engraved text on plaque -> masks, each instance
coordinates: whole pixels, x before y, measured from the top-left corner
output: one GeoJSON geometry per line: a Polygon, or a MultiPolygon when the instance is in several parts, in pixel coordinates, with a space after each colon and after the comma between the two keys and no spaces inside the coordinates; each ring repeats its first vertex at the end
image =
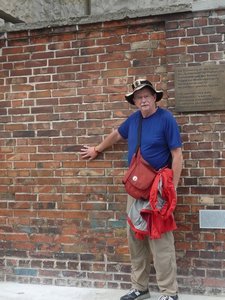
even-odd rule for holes
{"type": "Polygon", "coordinates": [[[175,99],[176,103],[175,107],[176,111],[181,112],[213,111],[218,110],[225,110],[225,65],[214,65],[208,65],[189,67],[177,67],[175,70],[175,99]]]}

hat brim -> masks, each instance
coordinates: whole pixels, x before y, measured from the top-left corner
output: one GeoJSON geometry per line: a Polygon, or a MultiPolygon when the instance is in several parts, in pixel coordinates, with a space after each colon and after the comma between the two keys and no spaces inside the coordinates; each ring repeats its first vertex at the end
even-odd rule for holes
{"type": "Polygon", "coordinates": [[[141,85],[134,89],[133,92],[129,93],[125,95],[125,98],[130,104],[135,105],[133,98],[134,98],[134,93],[139,90],[144,89],[142,88],[147,87],[153,91],[156,95],[156,102],[157,102],[161,100],[163,96],[163,92],[161,91],[157,91],[153,89],[151,85],[147,84],[142,84],[144,85],[141,85]]]}

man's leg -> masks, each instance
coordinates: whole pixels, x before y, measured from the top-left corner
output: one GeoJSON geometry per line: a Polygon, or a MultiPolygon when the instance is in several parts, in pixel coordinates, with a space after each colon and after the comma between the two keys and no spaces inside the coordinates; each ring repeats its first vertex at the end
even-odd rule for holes
{"type": "MultiPolygon", "coordinates": [[[[131,259],[132,271],[131,277],[133,288],[143,291],[147,290],[149,285],[149,279],[150,271],[152,260],[152,256],[150,248],[148,241],[148,238],[143,239],[145,240],[140,240],[135,237],[135,234],[128,224],[127,232],[128,242],[131,259]]],[[[128,195],[127,212],[128,212],[132,204],[135,199],[129,196],[128,195]]]]}
{"type": "Polygon", "coordinates": [[[149,278],[152,259],[152,258],[147,239],[146,237],[144,240],[140,240],[136,238],[134,233],[131,228],[128,228],[128,240],[129,248],[131,259],[132,271],[131,275],[131,279],[133,287],[141,291],[143,291],[148,290],[149,282],[149,278]]]}
{"type": "Polygon", "coordinates": [[[175,255],[174,239],[172,231],[170,232],[164,233],[160,239],[149,240],[149,241],[153,256],[153,261],[156,272],[156,277],[159,289],[162,295],[173,296],[177,294],[178,290],[178,286],[176,278],[177,274],[176,258],[175,255]]]}

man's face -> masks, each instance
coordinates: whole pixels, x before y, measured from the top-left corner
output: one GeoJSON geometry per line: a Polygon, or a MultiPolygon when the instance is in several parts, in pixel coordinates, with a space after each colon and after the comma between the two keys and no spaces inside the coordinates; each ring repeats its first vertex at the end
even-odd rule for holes
{"type": "Polygon", "coordinates": [[[134,102],[137,108],[139,109],[145,114],[151,113],[155,111],[155,107],[156,95],[152,93],[152,92],[149,88],[145,87],[145,88],[135,92],[134,97],[134,102]]]}

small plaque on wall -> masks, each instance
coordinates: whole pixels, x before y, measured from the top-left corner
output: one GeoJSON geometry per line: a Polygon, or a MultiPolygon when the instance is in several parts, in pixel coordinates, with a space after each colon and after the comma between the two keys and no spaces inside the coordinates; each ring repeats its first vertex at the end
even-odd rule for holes
{"type": "Polygon", "coordinates": [[[188,67],[177,67],[175,70],[175,110],[179,112],[189,112],[206,111],[225,110],[225,65],[207,65],[188,67]]]}
{"type": "Polygon", "coordinates": [[[199,210],[199,220],[200,228],[225,229],[225,210],[210,210],[204,209],[206,210],[199,210]]]}

